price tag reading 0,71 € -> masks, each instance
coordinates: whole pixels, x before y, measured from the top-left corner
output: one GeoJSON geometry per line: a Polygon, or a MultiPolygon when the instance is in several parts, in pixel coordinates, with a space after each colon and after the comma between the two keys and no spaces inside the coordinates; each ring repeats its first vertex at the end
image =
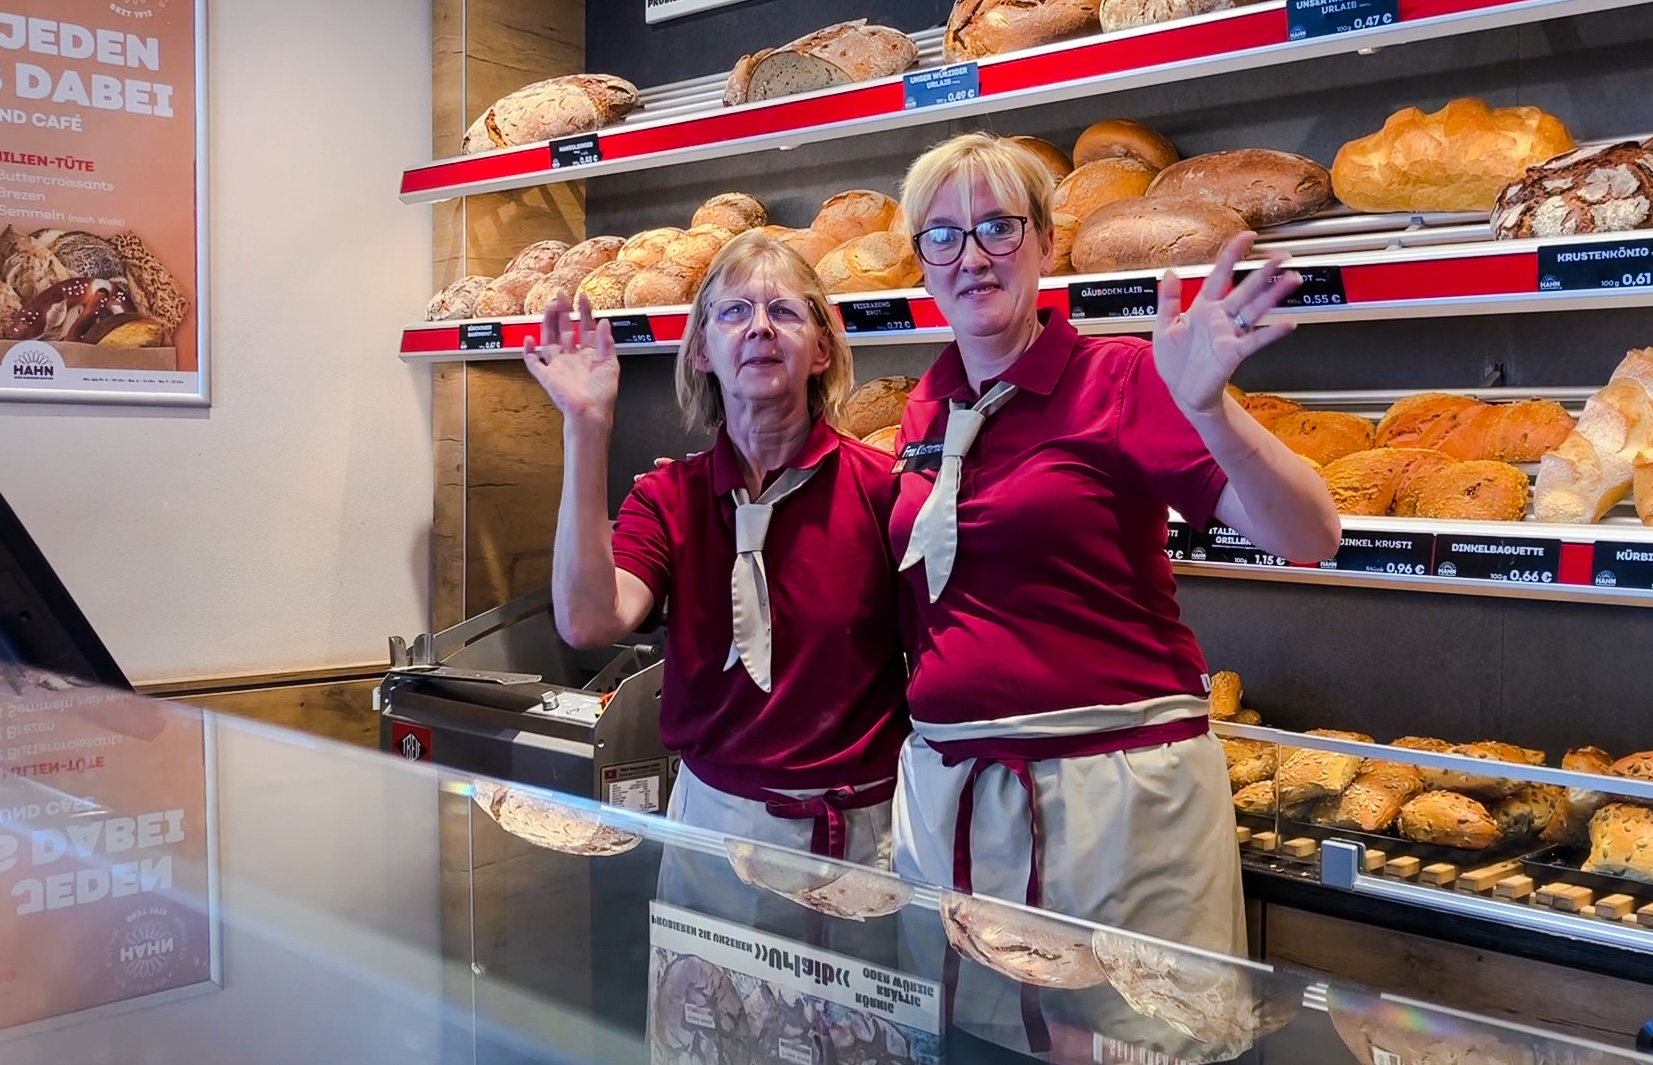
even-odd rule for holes
{"type": "Polygon", "coordinates": [[[980,95],[979,67],[972,61],[908,74],[903,77],[903,101],[905,110],[950,104],[973,99],[980,95]]]}
{"type": "Polygon", "coordinates": [[[1580,245],[1541,246],[1538,250],[1538,291],[1589,291],[1653,286],[1653,240],[1639,239],[1580,245]]]}
{"type": "Polygon", "coordinates": [[[1225,526],[1214,526],[1204,532],[1192,532],[1189,559],[1196,561],[1276,567],[1284,567],[1289,563],[1284,559],[1261,550],[1236,531],[1225,526]]]}
{"type": "Polygon", "coordinates": [[[1436,536],[1435,576],[1516,583],[1551,584],[1557,581],[1560,556],[1560,541],[1502,537],[1459,536],[1453,533],[1436,536]]]}
{"type": "Polygon", "coordinates": [[[1287,0],[1288,40],[1292,41],[1372,29],[1395,24],[1399,19],[1397,0],[1287,0]]]}

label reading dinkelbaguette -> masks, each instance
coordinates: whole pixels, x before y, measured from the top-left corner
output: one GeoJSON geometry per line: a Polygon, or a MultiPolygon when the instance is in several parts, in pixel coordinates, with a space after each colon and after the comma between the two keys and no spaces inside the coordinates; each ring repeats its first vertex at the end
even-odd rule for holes
{"type": "Polygon", "coordinates": [[[1215,526],[1208,530],[1193,532],[1189,559],[1197,561],[1284,568],[1288,564],[1287,560],[1266,552],[1256,546],[1235,530],[1224,526],[1215,526]]]}
{"type": "Polygon", "coordinates": [[[907,298],[895,298],[845,301],[837,305],[847,333],[856,334],[915,330],[915,326],[910,303],[907,298]]]}
{"type": "Polygon", "coordinates": [[[1287,0],[1286,14],[1289,40],[1293,41],[1365,30],[1391,25],[1399,21],[1398,0],[1287,0]]]}
{"type": "Polygon", "coordinates": [[[602,158],[598,134],[593,133],[564,138],[550,143],[551,166],[553,170],[592,164],[601,161],[602,158]]]}
{"type": "Polygon", "coordinates": [[[980,95],[979,65],[972,61],[907,74],[903,78],[903,95],[904,109],[909,110],[951,104],[974,99],[980,95]]]}
{"type": "Polygon", "coordinates": [[[1320,569],[1398,576],[1427,576],[1431,571],[1435,541],[1433,534],[1395,533],[1379,533],[1351,531],[1343,533],[1340,549],[1334,559],[1319,562],[1320,569]]]}
{"type": "Polygon", "coordinates": [[[502,323],[496,322],[486,322],[466,323],[460,326],[459,347],[461,351],[497,350],[504,347],[502,323]]]}
{"type": "Polygon", "coordinates": [[[1511,583],[1550,584],[1556,581],[1559,567],[1560,541],[1504,537],[1487,537],[1448,535],[1436,536],[1435,576],[1511,583]]]}
{"type": "Polygon", "coordinates": [[[1069,283],[1070,318],[1076,320],[1145,317],[1153,317],[1157,312],[1157,277],[1140,277],[1091,282],[1069,283]]]}
{"type": "Polygon", "coordinates": [[[1653,544],[1598,541],[1593,545],[1592,582],[1596,587],[1653,590],[1653,544]]]}
{"type": "Polygon", "coordinates": [[[1580,245],[1560,245],[1540,246],[1538,250],[1538,290],[1542,292],[1559,291],[1589,291],[1636,288],[1653,286],[1653,240],[1639,239],[1580,245]]]}
{"type": "Polygon", "coordinates": [[[651,344],[656,343],[650,319],[645,315],[608,317],[612,338],[616,344],[651,344]]]}

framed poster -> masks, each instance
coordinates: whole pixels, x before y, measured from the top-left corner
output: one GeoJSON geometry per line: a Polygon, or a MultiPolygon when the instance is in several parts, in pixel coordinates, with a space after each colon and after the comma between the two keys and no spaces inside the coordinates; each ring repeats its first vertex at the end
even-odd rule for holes
{"type": "Polygon", "coordinates": [[[712,9],[747,2],[747,0],[643,0],[645,7],[645,24],[651,24],[667,21],[712,9]]]}
{"type": "Polygon", "coordinates": [[[201,296],[206,274],[204,108],[205,0],[13,0],[0,15],[0,126],[6,133],[0,153],[0,399],[206,406],[208,396],[207,330],[201,296]]]}

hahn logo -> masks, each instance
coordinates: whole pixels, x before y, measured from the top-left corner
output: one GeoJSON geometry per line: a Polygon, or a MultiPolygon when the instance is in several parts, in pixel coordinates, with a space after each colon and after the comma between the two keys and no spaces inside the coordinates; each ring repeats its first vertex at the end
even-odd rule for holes
{"type": "Polygon", "coordinates": [[[110,942],[108,968],[118,983],[129,992],[153,991],[165,986],[189,957],[187,928],[180,915],[158,906],[142,909],[130,914],[110,942]]]}
{"type": "Polygon", "coordinates": [[[55,365],[49,356],[40,352],[27,352],[13,363],[12,372],[14,379],[49,380],[55,378],[55,365]]]}
{"type": "Polygon", "coordinates": [[[14,384],[53,384],[59,378],[64,365],[56,350],[48,344],[38,341],[24,341],[13,346],[0,361],[0,382],[14,384]]]}

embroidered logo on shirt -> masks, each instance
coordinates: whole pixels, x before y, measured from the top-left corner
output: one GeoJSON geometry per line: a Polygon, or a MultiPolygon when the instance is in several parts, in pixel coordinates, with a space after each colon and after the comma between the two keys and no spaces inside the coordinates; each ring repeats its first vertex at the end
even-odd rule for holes
{"type": "Polygon", "coordinates": [[[938,439],[908,443],[904,446],[892,469],[892,473],[899,474],[906,472],[939,471],[943,455],[944,441],[938,439]]]}

